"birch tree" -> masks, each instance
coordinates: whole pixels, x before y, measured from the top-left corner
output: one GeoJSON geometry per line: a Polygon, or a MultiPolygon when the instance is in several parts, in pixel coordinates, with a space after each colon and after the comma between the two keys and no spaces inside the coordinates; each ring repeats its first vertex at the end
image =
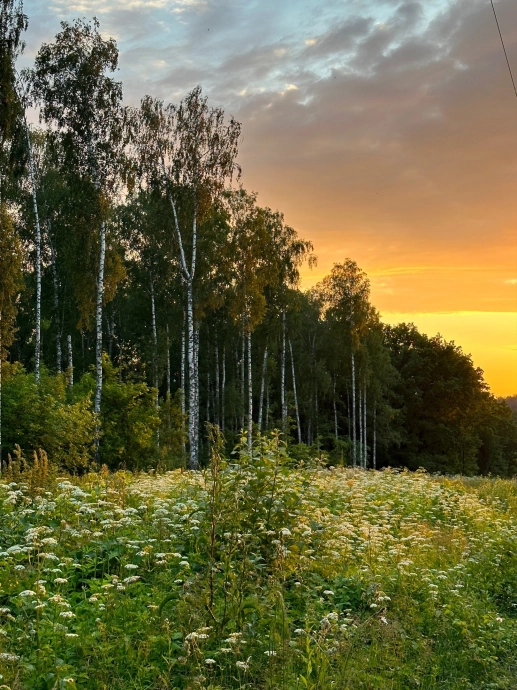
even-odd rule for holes
{"type": "Polygon", "coordinates": [[[319,295],[323,305],[325,317],[330,326],[335,343],[342,353],[348,351],[350,359],[352,414],[351,424],[352,438],[352,464],[356,466],[358,459],[361,466],[364,462],[363,449],[364,438],[362,429],[364,416],[362,401],[362,380],[357,375],[357,354],[367,329],[368,319],[372,309],[369,303],[370,284],[366,275],[353,260],[347,258],[343,264],[335,264],[329,276],[327,276],[317,285],[316,290],[319,295]],[[359,420],[359,439],[357,439],[357,424],[359,420]],[[357,398],[359,398],[359,409],[357,409],[357,398]]]}
{"type": "Polygon", "coordinates": [[[99,418],[102,392],[102,325],[105,279],[106,239],[106,223],[110,201],[118,183],[121,152],[123,144],[123,116],[121,108],[122,86],[109,75],[117,69],[118,51],[114,39],[104,40],[100,33],[98,20],[94,19],[91,24],[77,19],[72,25],[62,21],[62,30],[51,44],[44,44],[37,53],[33,75],[33,92],[41,107],[41,119],[56,128],[61,138],[68,159],[82,176],[91,182],[96,190],[100,216],[98,232],[98,257],[95,311],[96,337],[96,384],[94,400],[94,412],[99,418]]]}
{"type": "Polygon", "coordinates": [[[164,104],[149,97],[143,99],[139,113],[135,120],[135,133],[136,157],[147,181],[158,185],[169,202],[172,213],[172,229],[178,252],[182,283],[186,292],[188,377],[189,389],[189,465],[191,469],[199,468],[199,330],[200,316],[197,310],[196,292],[199,237],[198,232],[213,202],[223,190],[227,180],[240,171],[235,161],[241,125],[232,118],[226,123],[223,109],[209,107],[206,98],[202,96],[201,88],[197,87],[177,106],[164,104]]]}

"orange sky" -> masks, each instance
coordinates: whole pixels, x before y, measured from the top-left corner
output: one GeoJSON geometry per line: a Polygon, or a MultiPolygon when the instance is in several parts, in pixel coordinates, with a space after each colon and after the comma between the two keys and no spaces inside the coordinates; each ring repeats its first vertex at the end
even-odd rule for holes
{"type": "MultiPolygon", "coordinates": [[[[489,0],[281,0],[130,0],[26,0],[24,5],[30,20],[25,60],[29,65],[42,40],[52,40],[62,19],[97,15],[104,33],[117,39],[120,50],[120,73],[126,102],[136,104],[145,93],[175,102],[200,83],[212,104],[221,106],[243,123],[240,157],[245,188],[258,191],[258,202],[283,211],[287,222],[313,243],[319,260],[316,270],[304,272],[303,285],[309,287],[345,257],[353,258],[372,280],[372,301],[387,322],[412,321],[431,336],[437,332],[461,345],[482,369],[495,395],[517,394],[517,105],[489,0]]],[[[517,3],[513,0],[494,0],[511,64],[517,79],[517,3]]]]}

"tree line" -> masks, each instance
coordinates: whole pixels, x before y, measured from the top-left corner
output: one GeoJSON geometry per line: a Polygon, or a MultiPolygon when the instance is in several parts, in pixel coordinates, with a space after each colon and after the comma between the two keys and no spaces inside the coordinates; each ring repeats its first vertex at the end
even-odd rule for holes
{"type": "Polygon", "coordinates": [[[243,189],[237,159],[241,125],[209,102],[197,86],[177,105],[145,95],[137,109],[123,105],[122,84],[114,79],[119,54],[114,40],[102,38],[98,20],[63,22],[55,40],[40,47],[33,67],[18,74],[15,67],[28,23],[20,0],[1,0],[0,56],[0,458],[43,448],[68,469],[79,470],[94,461],[114,467],[186,466],[196,470],[208,457],[207,423],[218,425],[230,450],[244,433],[250,452],[256,435],[279,427],[290,444],[290,455],[297,461],[323,456],[330,462],[373,468],[391,465],[445,472],[514,474],[517,464],[517,425],[509,407],[491,395],[480,371],[456,344],[423,335],[411,324],[386,327],[370,302],[369,279],[351,258],[342,260],[312,291],[300,291],[299,272],[303,262],[314,263],[313,246],[288,225],[280,212],[259,205],[256,194],[243,189]],[[40,127],[29,126],[25,112],[32,106],[40,112],[40,127]]]}

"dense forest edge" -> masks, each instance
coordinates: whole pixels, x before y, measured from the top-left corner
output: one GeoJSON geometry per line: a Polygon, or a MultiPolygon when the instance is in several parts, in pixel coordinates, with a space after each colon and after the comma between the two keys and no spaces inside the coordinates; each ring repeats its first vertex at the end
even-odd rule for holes
{"type": "Polygon", "coordinates": [[[301,464],[318,459],[327,464],[379,469],[388,466],[448,474],[513,476],[517,471],[517,423],[515,399],[495,399],[470,357],[455,343],[420,333],[413,324],[385,325],[370,300],[369,278],[353,260],[345,257],[313,290],[301,291],[299,270],[304,263],[315,264],[312,244],[287,225],[281,212],[259,206],[256,195],[242,188],[237,157],[241,125],[207,100],[198,86],[175,106],[145,95],[137,109],[122,105],[122,84],[114,79],[119,54],[114,40],[103,38],[98,20],[63,23],[53,42],[40,47],[33,68],[17,73],[16,66],[28,21],[20,2],[1,0],[0,37],[0,470],[46,457],[57,466],[77,475],[96,468],[137,470],[205,467],[210,457],[209,424],[220,428],[226,451],[230,453],[245,433],[250,455],[254,441],[278,428],[287,442],[289,457],[301,464]],[[30,107],[40,112],[40,127],[28,126],[26,114],[30,107]]]}

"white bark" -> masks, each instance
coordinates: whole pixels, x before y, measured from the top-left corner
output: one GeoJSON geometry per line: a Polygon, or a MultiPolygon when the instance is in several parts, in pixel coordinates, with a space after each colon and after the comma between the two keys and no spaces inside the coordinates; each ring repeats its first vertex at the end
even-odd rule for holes
{"type": "Polygon", "coordinates": [[[252,382],[252,363],[251,340],[251,332],[248,331],[247,336],[247,342],[248,388],[248,449],[251,457],[252,449],[252,442],[253,420],[252,416],[253,414],[252,382]]]}
{"type": "Polygon", "coordinates": [[[221,395],[220,388],[219,351],[219,347],[216,339],[215,350],[215,385],[216,389],[215,394],[214,410],[214,414],[215,424],[220,427],[221,395]]]}
{"type": "Polygon", "coordinates": [[[210,415],[210,404],[211,384],[210,371],[208,368],[207,375],[207,389],[206,410],[206,420],[209,424],[211,420],[210,415]]]}
{"type": "Polygon", "coordinates": [[[221,407],[221,429],[224,434],[225,428],[225,399],[226,377],[226,348],[223,344],[222,371],[222,384],[221,407]]]}
{"type": "Polygon", "coordinates": [[[241,433],[244,429],[244,422],[245,400],[245,335],[243,329],[241,337],[241,361],[240,359],[241,378],[240,382],[241,388],[241,416],[240,427],[241,433]]]}
{"type": "Polygon", "coordinates": [[[373,437],[372,460],[372,465],[374,470],[376,470],[376,405],[374,405],[373,414],[373,437]]]}
{"type": "MultiPolygon", "coordinates": [[[[194,199],[194,208],[192,244],[192,256],[190,269],[187,265],[177,213],[176,205],[170,191],[168,196],[173,212],[175,232],[179,247],[180,265],[187,291],[187,350],[189,374],[189,468],[196,471],[199,466],[199,389],[198,366],[198,348],[195,343],[198,336],[198,326],[194,322],[194,298],[193,285],[196,263],[197,241],[197,198],[194,199]]],[[[162,165],[165,176],[165,164],[162,158],[162,165]]]]}
{"type": "Polygon", "coordinates": [[[181,397],[182,430],[182,453],[184,458],[186,453],[185,434],[185,429],[184,428],[186,412],[186,386],[185,375],[186,347],[185,324],[185,315],[184,315],[182,331],[181,346],[181,362],[180,375],[181,397]]]}
{"type": "Polygon", "coordinates": [[[302,443],[301,429],[299,413],[298,401],[296,383],[295,370],[293,352],[291,339],[289,339],[289,343],[291,363],[292,372],[293,388],[297,426],[298,443],[302,443]]]}
{"type": "Polygon", "coordinates": [[[364,468],[367,469],[368,460],[367,455],[367,404],[366,399],[367,401],[367,395],[366,382],[364,383],[363,404],[363,445],[364,451],[363,449],[364,459],[364,468]]]}
{"type": "Polygon", "coordinates": [[[263,406],[263,402],[265,386],[265,382],[267,366],[268,348],[266,343],[263,360],[261,381],[261,385],[259,405],[258,424],[259,432],[262,432],[262,424],[263,406]]]}
{"type": "Polygon", "coordinates": [[[282,341],[281,364],[281,402],[282,424],[282,430],[285,435],[287,431],[287,406],[285,384],[286,347],[286,319],[285,308],[282,312],[282,341]]]}
{"type": "Polygon", "coordinates": [[[59,311],[59,285],[57,273],[57,266],[55,250],[52,240],[50,242],[52,274],[53,278],[54,298],[53,296],[54,304],[54,311],[56,327],[56,372],[59,374],[62,370],[62,357],[61,336],[62,338],[61,325],[59,311]]]}
{"type": "Polygon", "coordinates": [[[353,349],[351,354],[352,374],[352,462],[354,467],[356,466],[357,462],[356,433],[356,396],[355,373],[355,358],[353,349]]]}
{"type": "Polygon", "coordinates": [[[169,325],[167,322],[166,329],[166,337],[167,359],[167,368],[166,372],[167,384],[167,399],[169,399],[171,395],[171,373],[170,350],[170,342],[169,329],[169,325]]]}
{"type": "Polygon", "coordinates": [[[338,420],[337,416],[336,395],[336,382],[334,377],[333,384],[333,405],[334,417],[335,435],[335,439],[338,440],[338,420]]]}
{"type": "Polygon", "coordinates": [[[32,191],[33,207],[35,218],[35,225],[36,235],[35,239],[36,251],[36,302],[35,365],[35,380],[39,385],[40,379],[41,338],[41,231],[37,200],[37,195],[33,156],[29,128],[25,120],[26,135],[28,148],[29,167],[32,191]]]}
{"type": "Polygon", "coordinates": [[[193,289],[192,280],[187,281],[187,353],[189,377],[189,418],[188,422],[189,436],[189,466],[191,470],[197,470],[199,465],[198,460],[198,421],[197,368],[195,338],[194,328],[193,299],[193,289]]]}
{"type": "Polygon", "coordinates": [[[70,333],[67,337],[67,342],[68,358],[67,367],[69,387],[72,388],[74,384],[73,358],[72,340],[70,333]]]}
{"type": "Polygon", "coordinates": [[[154,281],[152,273],[150,273],[150,284],[151,306],[152,326],[153,348],[153,385],[155,389],[155,407],[157,410],[159,406],[158,391],[158,346],[157,335],[156,312],[155,300],[154,281]]]}
{"type": "Polygon", "coordinates": [[[362,397],[362,387],[360,382],[358,382],[358,388],[359,396],[358,405],[359,427],[359,458],[360,466],[363,467],[363,420],[362,397]]]}
{"type": "MultiPolygon", "coordinates": [[[[94,412],[99,417],[101,402],[103,376],[102,367],[102,315],[103,303],[104,281],[104,270],[106,246],[106,240],[105,223],[102,222],[100,228],[100,251],[97,284],[96,319],[96,385],[94,401],[94,412]]],[[[98,452],[99,437],[97,432],[96,437],[96,451],[98,452]]]]}

